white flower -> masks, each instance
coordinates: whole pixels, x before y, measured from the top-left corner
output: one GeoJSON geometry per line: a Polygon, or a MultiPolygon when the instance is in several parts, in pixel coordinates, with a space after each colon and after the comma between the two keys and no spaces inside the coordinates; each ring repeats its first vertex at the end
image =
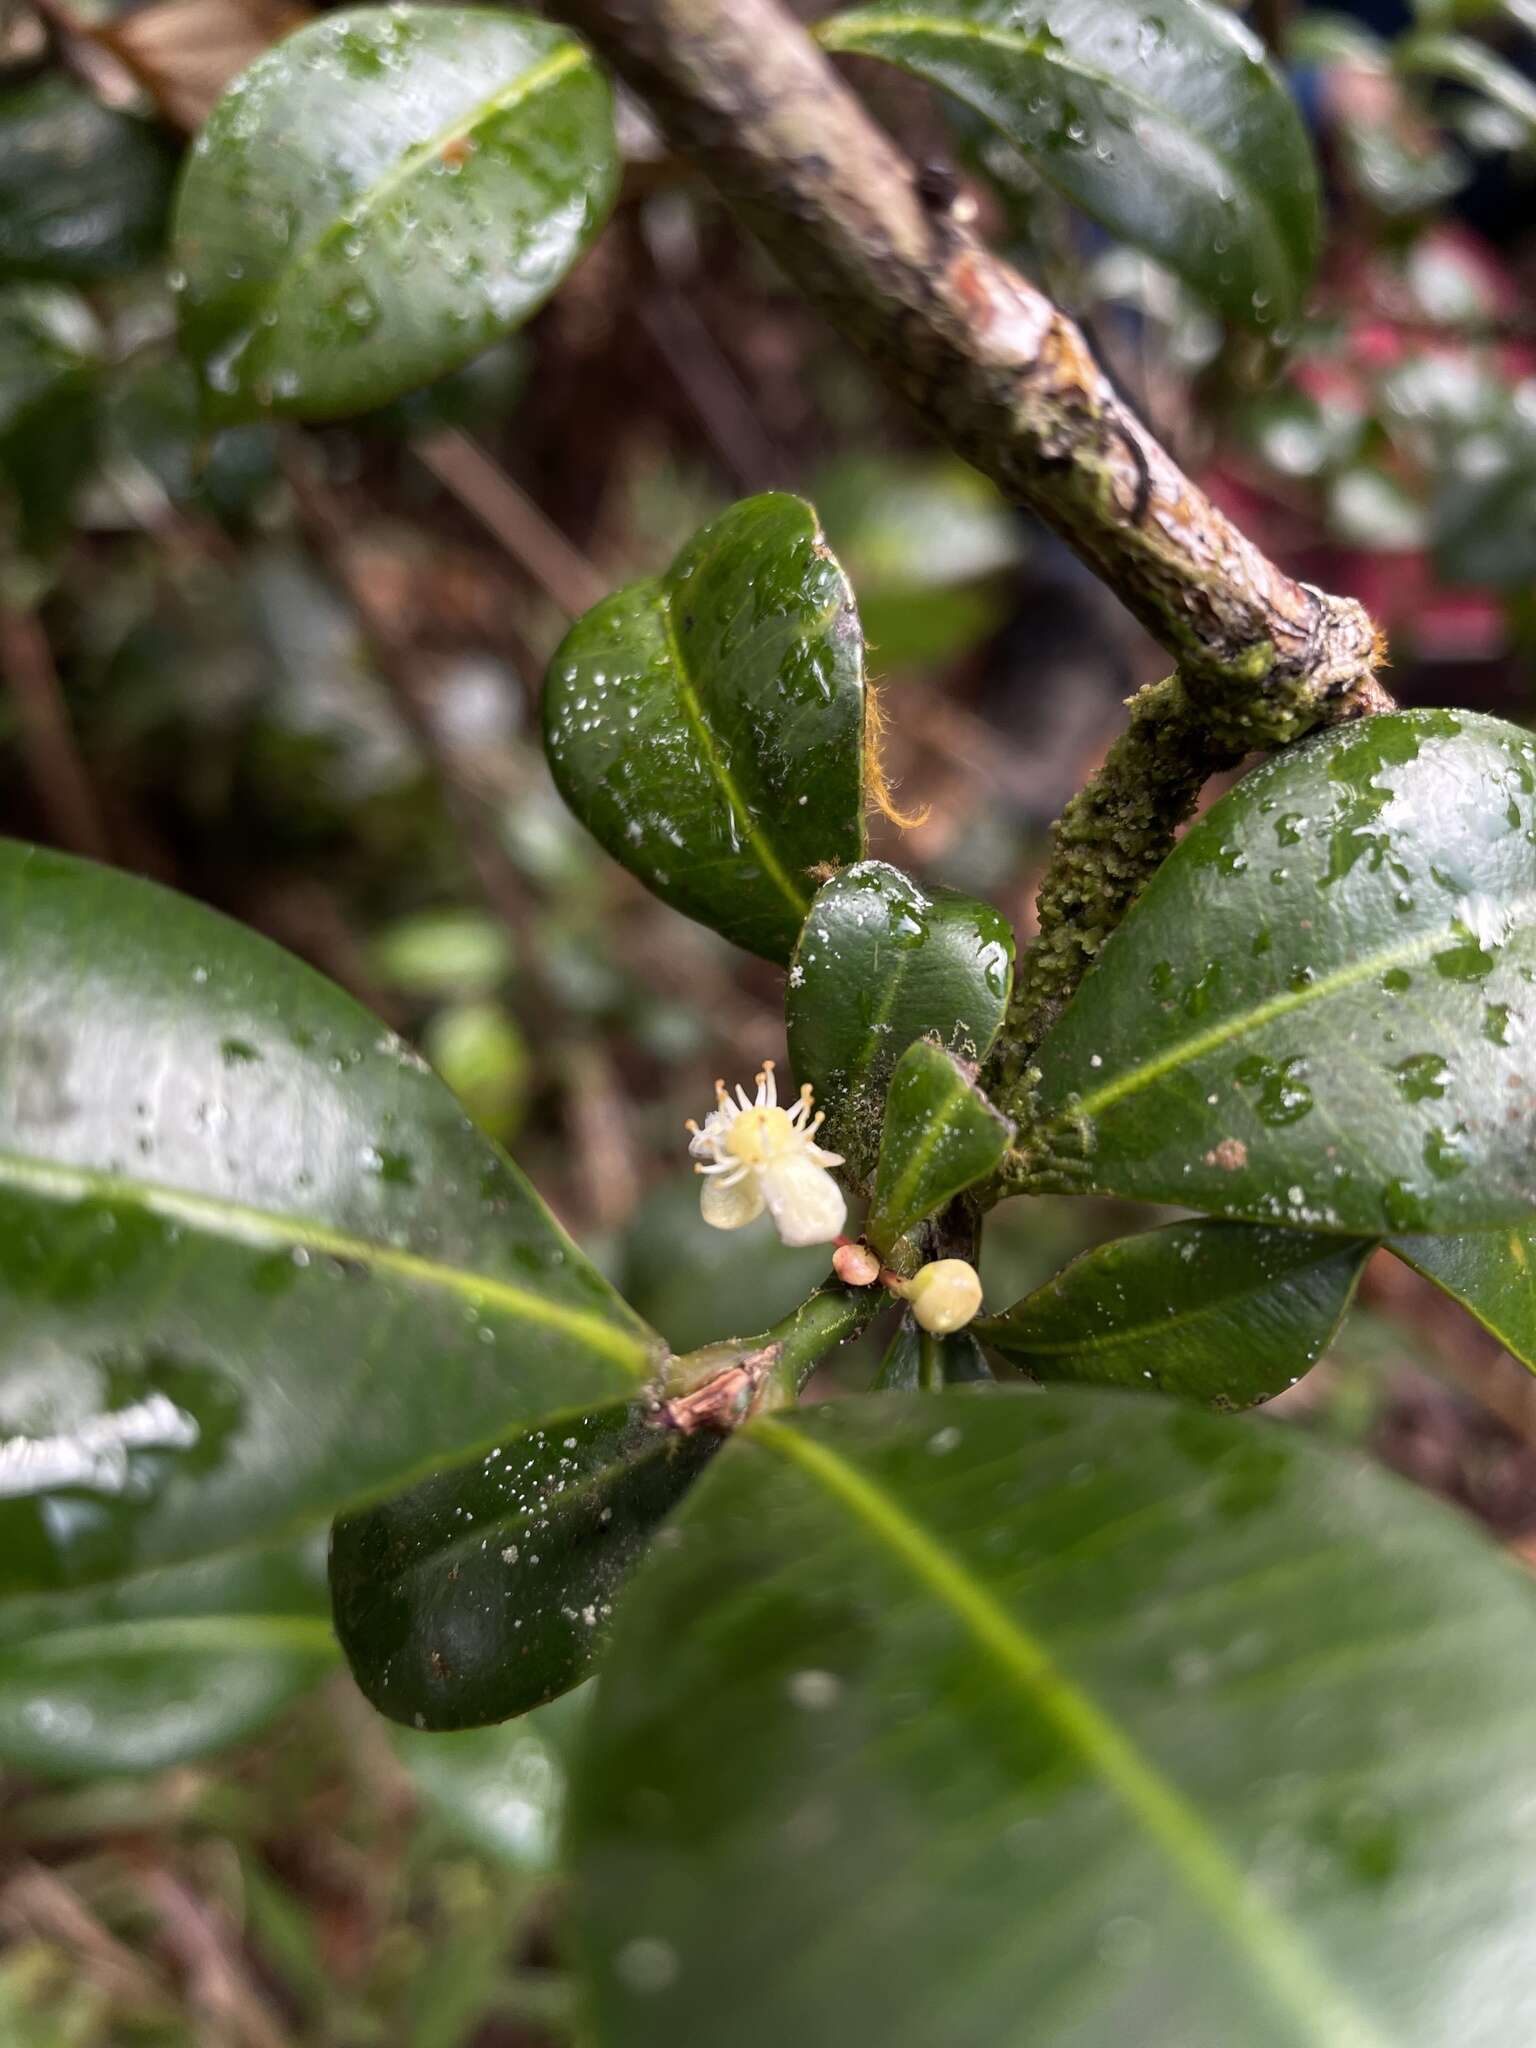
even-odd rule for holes
{"type": "Polygon", "coordinates": [[[701,1163],[694,1169],[706,1177],[700,1196],[703,1220],[719,1229],[735,1229],[751,1222],[767,1208],[784,1244],[797,1247],[829,1242],[839,1235],[846,1219],[845,1198],[827,1168],[843,1164],[842,1157],[823,1150],[813,1142],[825,1112],[812,1113],[813,1089],[805,1084],[793,1109],[779,1107],[772,1061],[765,1061],[758,1076],[755,1101],[739,1085],[733,1101],[721,1080],[716,1083],[717,1103],[701,1127],[689,1120],[690,1152],[701,1163]]]}

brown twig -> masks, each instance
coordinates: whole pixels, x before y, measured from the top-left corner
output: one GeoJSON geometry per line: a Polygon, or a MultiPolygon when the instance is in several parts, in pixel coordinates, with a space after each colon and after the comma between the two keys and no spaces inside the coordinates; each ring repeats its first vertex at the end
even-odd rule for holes
{"type": "Polygon", "coordinates": [[[37,615],[32,610],[0,605],[0,673],[14,712],[20,749],[50,829],[63,848],[103,861],[111,857],[110,839],[93,786],[81,759],[48,640],[37,615]]]}
{"type": "Polygon", "coordinates": [[[569,619],[580,615],[609,593],[609,583],[490,456],[471,437],[456,429],[446,429],[411,443],[417,459],[481,524],[569,619]]]}
{"type": "Polygon", "coordinates": [[[169,1870],[151,1865],[140,1872],[141,1891],[159,1919],[164,1940],[186,1973],[189,2001],[218,2036],[245,2044],[245,2048],[291,2048],[290,2039],[248,1976],[232,1933],[215,1910],[194,1896],[169,1870]]]}
{"type": "Polygon", "coordinates": [[[919,175],[841,81],[824,54],[776,0],[561,0],[555,11],[584,32],[649,103],[670,140],[699,163],[796,282],[940,435],[1062,534],[1179,662],[1192,696],[1225,726],[1250,730],[1255,745],[1383,700],[1373,687],[1374,628],[1358,602],[1321,593],[1290,578],[1211,504],[1115,393],[1074,322],[1022,276],[985,249],[955,213],[925,196],[919,175]]]}

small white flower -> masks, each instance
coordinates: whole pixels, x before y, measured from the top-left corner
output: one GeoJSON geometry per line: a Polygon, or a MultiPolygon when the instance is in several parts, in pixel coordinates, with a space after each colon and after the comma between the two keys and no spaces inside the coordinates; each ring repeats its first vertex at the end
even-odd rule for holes
{"type": "Polygon", "coordinates": [[[772,1060],[758,1073],[755,1101],[738,1085],[734,1101],[721,1080],[716,1083],[717,1103],[701,1127],[689,1120],[690,1152],[700,1162],[694,1170],[707,1177],[701,1192],[701,1211],[705,1222],[719,1229],[738,1229],[768,1210],[784,1244],[798,1247],[830,1242],[842,1231],[846,1216],[845,1197],[827,1169],[842,1164],[842,1157],[823,1150],[814,1141],[825,1112],[812,1113],[813,1091],[807,1083],[792,1110],[779,1106],[772,1060]]]}

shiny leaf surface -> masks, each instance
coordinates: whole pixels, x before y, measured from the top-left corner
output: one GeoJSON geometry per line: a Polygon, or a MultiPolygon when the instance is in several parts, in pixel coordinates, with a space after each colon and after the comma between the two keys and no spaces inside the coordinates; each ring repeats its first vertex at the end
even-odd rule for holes
{"type": "Polygon", "coordinates": [[[266,410],[313,419],[372,408],[459,367],[530,315],[554,289],[605,219],[616,189],[617,164],[609,88],[581,45],[556,27],[502,11],[402,6],[353,8],[310,23],[258,59],[225,93],[196,142],[179,183],[172,251],[182,277],[182,341],[202,371],[210,415],[223,420],[266,410]]]}
{"type": "Polygon", "coordinates": [[[873,1397],[749,1427],[719,1457],[627,1593],[570,1798],[577,1923],[595,2040],[628,2048],[729,2041],[731,2048],[844,2048],[852,2040],[894,2048],[1215,2048],[1509,2048],[1536,1994],[1525,1813],[1536,1784],[1527,1726],[1536,1668],[1528,1586],[1471,1528],[1374,1469],[1278,1427],[1258,1428],[1149,1396],[1058,1388],[873,1397]]]}
{"type": "Polygon", "coordinates": [[[55,72],[0,92],[0,277],[89,284],[134,270],[158,255],[171,193],[173,160],[160,135],[144,120],[105,107],[81,86],[55,72]]]}
{"type": "Polygon", "coordinates": [[[876,1249],[886,1254],[902,1235],[998,1168],[1011,1141],[1014,1127],[996,1110],[974,1084],[974,1071],[926,1038],[911,1045],[897,1063],[888,1091],[881,1144],[866,1235],[876,1249]]]}
{"type": "Polygon", "coordinates": [[[752,951],[779,962],[787,960],[814,893],[813,868],[856,861],[863,850],[863,643],[851,590],[805,501],[777,492],[742,501],[698,532],[664,576],[629,584],[579,619],[554,655],[544,692],[545,743],[556,781],[572,810],[611,854],[665,901],[752,951]]]}
{"type": "Polygon", "coordinates": [[[317,1682],[338,1660],[328,1621],[320,1546],[312,1540],[302,1545],[185,1565],[136,1578],[116,1587],[0,1601],[0,1760],[19,1770],[53,1776],[154,1771],[192,1760],[244,1738],[261,1727],[287,1700],[317,1682]]]}
{"type": "Polygon", "coordinates": [[[818,33],[833,50],[878,56],[942,87],[993,123],[1048,181],[1123,240],[1158,258],[1228,317],[1254,326],[1296,315],[1315,261],[1319,231],[1317,176],[1305,130],[1296,108],[1251,31],[1223,7],[1185,0],[1149,11],[1121,0],[914,0],[879,0],[833,17],[818,33]]]}
{"type": "Polygon", "coordinates": [[[1005,1016],[1012,979],[1014,941],[1007,919],[989,905],[946,888],[927,889],[883,861],[864,861],[836,875],[819,890],[796,947],[786,997],[788,1043],[795,1079],[813,1084],[819,1106],[827,1110],[827,1142],[847,1156],[856,1175],[866,1176],[876,1157],[885,1094],[897,1062],[912,1042],[929,1035],[959,1058],[976,1063],[985,1056],[1005,1016]]]}
{"type": "Polygon", "coordinates": [[[1458,1236],[1418,1236],[1392,1240],[1390,1249],[1467,1308],[1519,1362],[1536,1371],[1536,1226],[1458,1236]]]}
{"type": "Polygon", "coordinates": [[[605,1641],[615,1593],[664,1515],[681,1497],[721,1440],[709,1430],[686,1436],[659,1426],[648,1404],[616,1402],[509,1442],[469,1465],[442,1472],[399,1498],[338,1521],[333,1536],[330,1572],[337,1633],[362,1691],[382,1713],[406,1725],[435,1730],[471,1728],[509,1719],[578,1685],[605,1641]]]}
{"type": "Polygon", "coordinates": [[[1008,1311],[975,1325],[977,1336],[1040,1380],[1151,1388],[1227,1409],[1265,1401],[1298,1379],[1319,1357],[1338,1329],[1371,1246],[1369,1241],[1227,1223],[1193,1220],[1094,1247],[1008,1311]]]}
{"type": "Polygon", "coordinates": [[[0,1579],[6,1591],[103,1579],[263,1540],[403,1484],[544,1419],[634,1391],[652,1367],[655,1341],[557,1227],[514,1166],[475,1130],[423,1061],[348,997],[267,942],[182,897],[85,862],[0,842],[0,1338],[0,1579]]]}
{"type": "Polygon", "coordinates": [[[0,532],[8,525],[7,510],[13,506],[17,534],[25,548],[45,549],[62,538],[68,527],[74,496],[96,453],[99,419],[100,332],[84,301],[72,290],[47,285],[19,284],[0,288],[0,532]]]}
{"type": "Polygon", "coordinates": [[[1483,1228],[1521,1221],[1536,1205],[1536,750],[1518,728],[1471,714],[1423,711],[1376,717],[1305,742],[1266,761],[1197,822],[1147,888],[1039,1050],[1042,1113],[1061,1115],[1062,1183],[1267,1222],[1362,1235],[1483,1228]]]}

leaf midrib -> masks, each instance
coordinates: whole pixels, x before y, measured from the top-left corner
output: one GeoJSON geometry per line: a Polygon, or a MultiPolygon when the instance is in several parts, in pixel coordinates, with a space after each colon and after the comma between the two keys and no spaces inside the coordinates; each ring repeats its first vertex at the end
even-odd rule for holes
{"type": "Polygon", "coordinates": [[[484,99],[430,137],[412,146],[342,214],[332,218],[277,271],[269,287],[261,296],[254,318],[241,317],[260,347],[262,335],[274,335],[278,330],[261,324],[261,311],[273,311],[340,240],[353,234],[452,143],[464,139],[485,122],[516,107],[569,72],[589,62],[586,50],[573,41],[563,44],[517,75],[506,87],[484,99]]]}
{"type": "Polygon", "coordinates": [[[685,661],[673,617],[671,585],[663,582],[658,588],[658,608],[675,681],[678,703],[694,732],[719,787],[746,840],[756,854],[766,876],[787,900],[798,921],[803,921],[810,904],[809,896],[797,890],[755,821],[731,773],[713,731],[706,720],[701,699],[685,661]]]}
{"type": "Polygon", "coordinates": [[[146,1656],[181,1650],[233,1654],[287,1649],[304,1654],[341,1655],[329,1623],[319,1615],[263,1614],[156,1616],[118,1620],[103,1620],[38,1634],[29,1641],[4,1646],[40,1663],[108,1651],[118,1655],[146,1656]]]}
{"type": "MultiPolygon", "coordinates": [[[[1149,1338],[1213,1317],[1219,1317],[1259,1296],[1282,1289],[1302,1276],[1309,1276],[1336,1259],[1356,1254],[1345,1250],[1348,1241],[1333,1237],[1326,1239],[1330,1249],[1280,1275],[1255,1280],[1228,1293],[1180,1311],[1100,1334],[1092,1334],[1073,1340],[1038,1340],[1022,1335],[1008,1319],[1035,1298],[1027,1295],[1014,1309],[976,1324],[977,1333],[1006,1353],[1013,1349],[1031,1356],[1069,1356],[1081,1353],[1101,1354],[1141,1345],[1149,1338]]],[[[1054,1283],[1047,1283],[1039,1292],[1049,1293],[1054,1283]]]]}
{"type": "MultiPolygon", "coordinates": [[[[1185,1066],[1279,1018],[1326,1001],[1368,979],[1399,966],[1415,963],[1458,938],[1453,923],[1421,934],[1399,946],[1350,962],[1300,989],[1280,991],[1254,1007],[1223,1020],[1174,1044],[1152,1059],[1080,1097],[1075,1108],[1083,1117],[1091,1118],[1185,1066]]],[[[1535,890],[1512,899],[1510,937],[1536,914],[1535,890]]],[[[1049,1057],[1049,1040],[1041,1048],[1042,1061],[1049,1057]]]]}
{"type": "Polygon", "coordinates": [[[374,1271],[457,1296],[476,1305],[559,1330],[621,1366],[637,1381],[645,1376],[650,1361],[643,1341],[595,1314],[554,1301],[512,1283],[337,1230],[308,1219],[152,1182],[0,1151],[0,1187],[58,1202],[93,1200],[131,1205],[229,1242],[280,1250],[300,1249],[358,1263],[374,1271]]]}
{"type": "Polygon", "coordinates": [[[1315,2048],[1391,2048],[1387,2038],[1319,1964],[1297,1934],[1254,1888],[1199,1812],[1015,1615],[1002,1605],[959,1558],[866,1474],[798,1427],[763,1419],[748,1426],[744,1440],[765,1445],[814,1480],[961,1622],[975,1642],[1137,1820],[1193,1896],[1264,1981],[1274,2001],[1315,2048]]]}
{"type": "Polygon", "coordinates": [[[1293,254],[1275,226],[1260,191],[1240,165],[1220,155],[1210,140],[1165,104],[1132,90],[1120,77],[1102,72],[1073,56],[1045,49],[1032,38],[988,24],[929,16],[862,13],[845,22],[836,17],[818,26],[815,34],[825,47],[858,53],[862,34],[929,33],[937,40],[975,41],[1017,55],[1027,56],[1120,95],[1128,104],[1178,132],[1205,161],[1232,178],[1233,183],[1245,192],[1253,217],[1261,222],[1272,253],[1278,250],[1285,270],[1293,269],[1293,254]]]}

